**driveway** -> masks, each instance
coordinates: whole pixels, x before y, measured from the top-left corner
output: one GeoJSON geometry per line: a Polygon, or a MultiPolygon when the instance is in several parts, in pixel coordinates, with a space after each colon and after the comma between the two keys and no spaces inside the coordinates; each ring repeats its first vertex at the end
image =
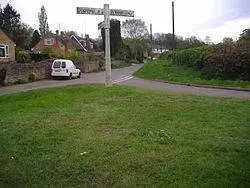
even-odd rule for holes
{"type": "MultiPolygon", "coordinates": [[[[112,69],[112,80],[113,84],[118,84],[146,88],[161,90],[176,92],[180,92],[198,95],[211,96],[231,97],[242,98],[250,98],[250,92],[246,91],[240,91],[223,89],[205,88],[173,84],[147,80],[139,78],[133,77],[133,73],[140,69],[143,66],[139,64],[140,65],[134,65],[129,67],[118,69],[112,69]]],[[[87,73],[83,75],[81,79],[65,80],[45,80],[26,84],[9,86],[0,88],[0,95],[4,95],[7,94],[20,92],[43,88],[48,88],[62,86],[77,84],[103,83],[105,78],[105,72],[100,72],[96,73],[87,73]]]]}

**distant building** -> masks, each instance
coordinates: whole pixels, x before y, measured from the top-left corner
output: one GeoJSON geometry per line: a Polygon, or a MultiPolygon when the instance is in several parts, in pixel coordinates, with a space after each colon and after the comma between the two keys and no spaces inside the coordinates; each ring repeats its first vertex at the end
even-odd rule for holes
{"type": "Polygon", "coordinates": [[[163,46],[154,44],[152,47],[152,52],[158,54],[168,51],[170,50],[163,47],[165,46],[163,46]]]}
{"type": "Polygon", "coordinates": [[[44,51],[49,49],[53,54],[57,54],[63,52],[67,52],[75,50],[80,52],[84,52],[91,51],[93,48],[93,44],[89,39],[87,35],[87,38],[83,38],[78,36],[72,35],[69,37],[70,36],[66,36],[62,33],[59,35],[58,31],[56,34],[52,33],[49,33],[35,45],[32,49],[32,51],[36,53],[40,53],[44,51]]]}
{"type": "Polygon", "coordinates": [[[0,62],[14,62],[15,60],[15,46],[16,46],[14,42],[0,29],[0,62]]]}

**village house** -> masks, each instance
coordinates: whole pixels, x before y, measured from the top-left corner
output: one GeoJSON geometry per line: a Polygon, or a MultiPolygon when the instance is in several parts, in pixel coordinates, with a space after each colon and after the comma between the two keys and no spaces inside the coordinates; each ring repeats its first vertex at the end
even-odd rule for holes
{"type": "Polygon", "coordinates": [[[167,52],[169,50],[167,49],[163,46],[161,45],[153,44],[152,47],[152,52],[156,54],[160,54],[164,52],[167,52]]]}
{"type": "Polygon", "coordinates": [[[0,29],[0,62],[14,62],[15,60],[15,46],[16,46],[14,42],[0,29]]]}
{"type": "Polygon", "coordinates": [[[59,36],[59,32],[57,31],[56,30],[56,34],[52,33],[48,33],[45,37],[32,48],[32,51],[36,53],[41,53],[44,51],[48,50],[52,53],[54,54],[58,54],[75,50],[79,52],[83,52],[92,51],[93,49],[93,42],[90,41],[88,35],[84,38],[77,36],[73,35],[69,37],[69,36],[64,35],[63,31],[59,36]]]}

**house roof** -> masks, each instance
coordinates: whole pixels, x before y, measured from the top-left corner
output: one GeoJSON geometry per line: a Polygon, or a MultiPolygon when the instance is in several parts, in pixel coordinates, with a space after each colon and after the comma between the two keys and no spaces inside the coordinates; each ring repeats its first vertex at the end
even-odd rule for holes
{"type": "Polygon", "coordinates": [[[72,46],[78,50],[81,51],[86,51],[84,52],[88,51],[86,49],[74,35],[70,36],[72,37],[67,36],[63,36],[52,33],[48,33],[44,38],[48,37],[52,37],[57,39],[58,40],[63,44],[65,45],[66,44],[70,46],[72,46]]]}
{"type": "Polygon", "coordinates": [[[5,31],[4,33],[0,27],[0,33],[4,34],[14,45],[16,45],[10,37],[6,34],[5,35],[5,31]]]}
{"type": "MultiPolygon", "coordinates": [[[[85,38],[78,36],[74,35],[80,42],[81,41],[86,41],[86,38],[85,38]]],[[[90,43],[92,43],[93,45],[94,40],[90,38],[89,39],[90,43]]],[[[72,36],[73,36],[73,35],[72,35],[72,36]]]]}
{"type": "Polygon", "coordinates": [[[85,53],[87,51],[85,47],[80,43],[80,40],[75,36],[73,35],[70,37],[72,41],[75,41],[76,45],[80,46],[83,50],[84,48],[85,53]]]}

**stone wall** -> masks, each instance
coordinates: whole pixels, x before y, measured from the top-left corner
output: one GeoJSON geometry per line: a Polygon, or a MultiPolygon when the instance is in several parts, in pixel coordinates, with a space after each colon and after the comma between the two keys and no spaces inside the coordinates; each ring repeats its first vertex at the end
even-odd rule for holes
{"type": "Polygon", "coordinates": [[[88,62],[76,62],[74,63],[77,68],[81,70],[81,72],[87,73],[94,72],[101,70],[105,69],[104,68],[104,62],[100,61],[90,61],[88,62]]]}
{"type": "MultiPolygon", "coordinates": [[[[4,85],[8,85],[29,80],[29,77],[31,73],[36,73],[39,77],[41,79],[47,79],[51,78],[51,67],[53,60],[47,60],[47,61],[32,63],[26,63],[22,64],[18,63],[8,63],[0,62],[0,84],[4,85]]],[[[74,63],[76,67],[80,69],[81,71],[85,73],[99,71],[97,70],[103,69],[103,64],[98,61],[93,61],[87,62],[78,62],[74,63]]]]}
{"type": "Polygon", "coordinates": [[[5,78],[2,78],[2,84],[7,85],[25,81],[28,81],[31,73],[36,73],[39,77],[39,79],[43,79],[50,78],[51,68],[52,60],[48,61],[47,61],[36,63],[27,63],[23,64],[19,63],[6,64],[0,63],[0,72],[1,70],[2,74],[5,74],[5,78]]]}

